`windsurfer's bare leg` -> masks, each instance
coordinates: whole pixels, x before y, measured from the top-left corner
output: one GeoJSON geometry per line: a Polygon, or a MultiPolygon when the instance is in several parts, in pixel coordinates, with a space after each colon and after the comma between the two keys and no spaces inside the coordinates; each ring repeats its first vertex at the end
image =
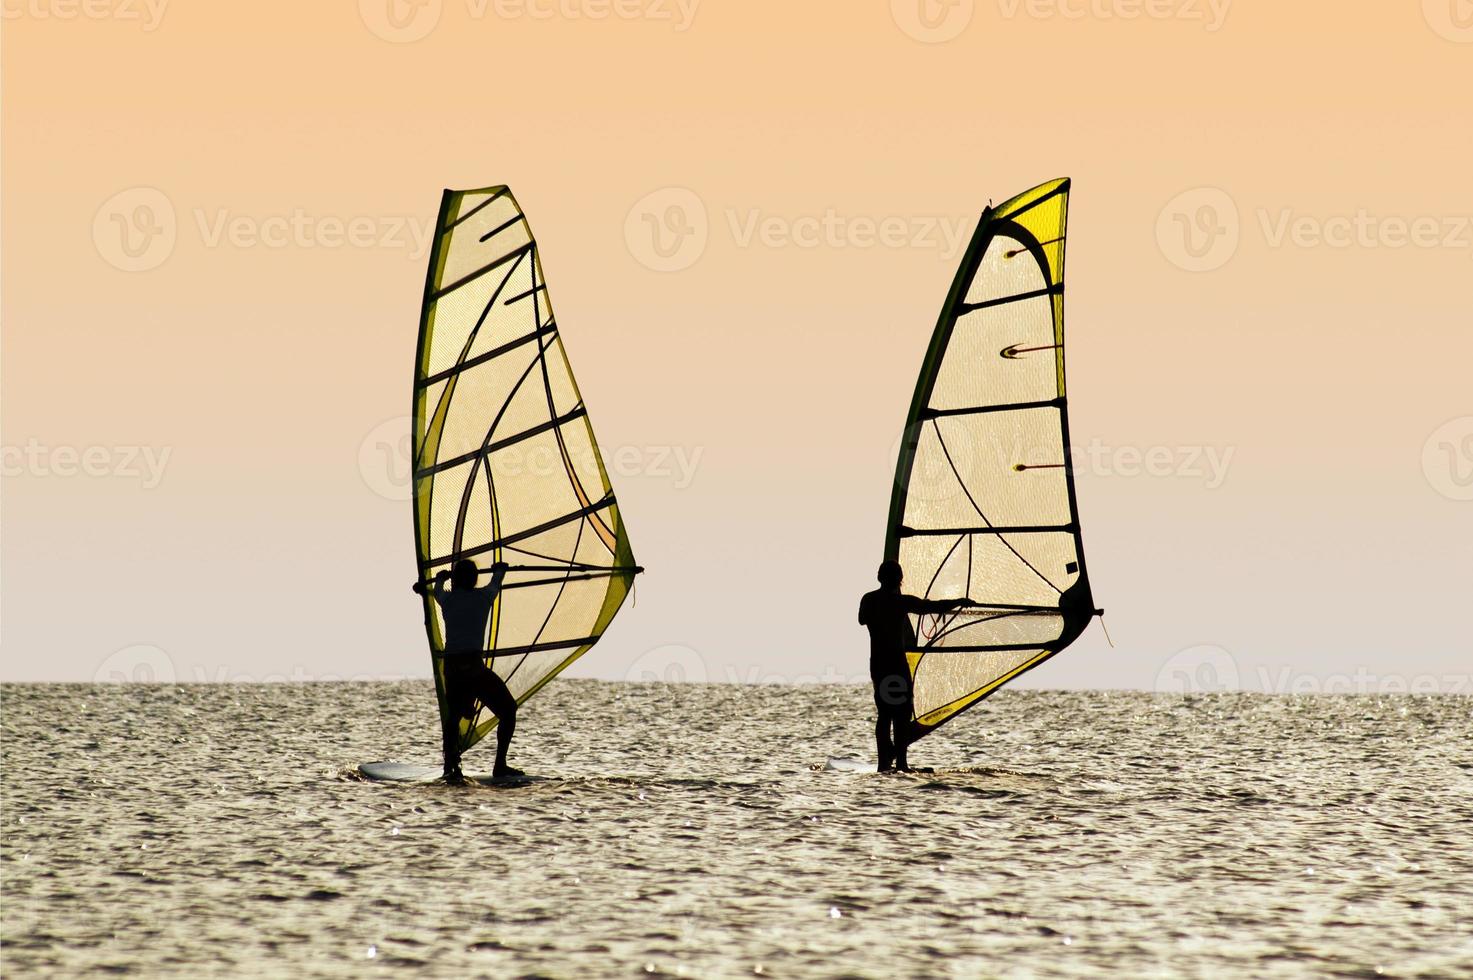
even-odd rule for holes
{"type": "Polygon", "coordinates": [[[507,761],[509,746],[515,731],[517,708],[516,702],[503,680],[490,669],[484,675],[484,696],[486,704],[497,717],[497,751],[494,776],[509,776],[524,775],[521,771],[510,767],[507,761]]]}
{"type": "Polygon", "coordinates": [[[882,772],[888,770],[892,767],[894,758],[894,748],[890,734],[891,722],[885,711],[881,709],[876,725],[877,769],[882,772]]]}
{"type": "Polygon", "coordinates": [[[443,776],[447,783],[460,783],[464,781],[460,766],[459,740],[456,720],[452,719],[449,724],[442,724],[442,742],[444,763],[443,776]]]}

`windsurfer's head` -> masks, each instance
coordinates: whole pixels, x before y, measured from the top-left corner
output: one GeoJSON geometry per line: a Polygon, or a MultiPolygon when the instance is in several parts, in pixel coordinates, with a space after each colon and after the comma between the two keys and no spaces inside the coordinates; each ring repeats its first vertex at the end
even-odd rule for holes
{"type": "Polygon", "coordinates": [[[452,583],[455,589],[475,589],[479,573],[478,566],[471,559],[460,559],[454,563],[452,570],[452,583]]]}
{"type": "Polygon", "coordinates": [[[899,588],[903,580],[903,569],[897,561],[887,560],[879,566],[877,577],[880,584],[886,588],[899,588]]]}

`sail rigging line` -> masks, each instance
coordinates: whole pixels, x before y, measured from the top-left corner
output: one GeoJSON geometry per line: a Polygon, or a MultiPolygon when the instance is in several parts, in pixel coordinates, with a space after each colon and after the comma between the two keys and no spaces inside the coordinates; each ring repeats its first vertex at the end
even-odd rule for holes
{"type": "MultiPolygon", "coordinates": [[[[433,416],[437,418],[447,409],[453,397],[458,379],[467,370],[466,359],[475,342],[481,328],[495,305],[495,300],[507,286],[521,262],[520,254],[516,261],[488,300],[475,324],[469,332],[455,363],[447,376],[449,379],[437,402],[433,416]]],[[[488,352],[476,362],[485,363],[505,352],[499,348],[488,352]]],[[[518,338],[511,345],[501,345],[509,350],[521,345],[523,338],[518,338]]],[[[540,334],[540,330],[534,332],[533,336],[540,334]]],[[[416,459],[417,465],[422,461],[416,459]]],[[[422,449],[429,447],[427,443],[422,449]]],[[[421,386],[417,384],[416,391],[421,386]]]]}
{"type": "Polygon", "coordinates": [[[1043,288],[975,303],[963,303],[959,308],[959,317],[978,311],[1028,300],[1057,296],[1063,293],[1063,282],[1043,288]]]}
{"type": "MultiPolygon", "coordinates": [[[[566,473],[580,501],[587,504],[588,500],[586,491],[573,468],[561,430],[555,428],[554,433],[566,473]]],[[[612,554],[616,549],[615,536],[612,530],[595,514],[591,514],[589,519],[600,539],[612,554]]],[[[556,415],[555,399],[553,395],[546,357],[546,347],[538,352],[549,411],[556,415]]],[[[541,317],[540,304],[537,293],[537,273],[539,265],[534,255],[532,271],[534,289],[532,291],[535,321],[540,322],[541,317]]]]}
{"type": "Polygon", "coordinates": [[[451,367],[417,382],[418,387],[429,387],[441,381],[463,373],[468,370],[542,337],[557,330],[556,321],[551,321],[546,325],[467,360],[460,361],[451,367]]]}
{"type": "MultiPolygon", "coordinates": [[[[543,634],[566,590],[571,574],[571,570],[563,575],[558,590],[549,606],[547,613],[533,638],[534,645],[541,640],[543,634]]],[[[576,554],[585,529],[588,525],[587,521],[579,523],[577,535],[571,553],[576,554]]],[[[525,659],[510,670],[504,679],[509,682],[514,674],[525,663],[525,659]]],[[[552,582],[558,581],[553,578],[552,582]]]]}
{"type": "Polygon", "coordinates": [[[509,262],[518,261],[534,249],[535,245],[530,243],[466,275],[459,280],[441,289],[432,299],[436,301],[448,294],[499,268],[509,262]]]}
{"type": "Polygon", "coordinates": [[[522,219],[520,214],[509,219],[500,225],[486,232],[478,238],[481,243],[485,243],[501,232],[519,223],[522,219]]]}
{"type": "MultiPolygon", "coordinates": [[[[958,471],[936,421],[932,419],[932,425],[944,455],[953,473],[972,507],[989,528],[995,527],[978,504],[958,471]]],[[[1051,588],[1062,594],[1063,590],[1054,584],[1016,549],[1000,531],[996,536],[1018,559],[1051,588]]]]}
{"type": "Polygon", "coordinates": [[[443,565],[449,565],[462,558],[473,557],[503,547],[507,544],[537,536],[557,527],[565,525],[584,518],[590,513],[608,508],[614,505],[615,501],[611,493],[600,500],[573,512],[550,520],[538,525],[476,547],[458,550],[448,555],[438,558],[425,560],[422,565],[425,569],[443,565]]]}
{"type": "MultiPolygon", "coordinates": [[[[478,213],[486,207],[496,202],[509,193],[509,188],[502,187],[475,206],[443,227],[447,233],[478,213]]],[[[520,213],[517,218],[522,219],[520,213]]]]}
{"type": "MultiPolygon", "coordinates": [[[[496,509],[493,478],[490,471],[488,454],[486,448],[493,434],[537,361],[530,361],[527,368],[513,385],[489,426],[480,449],[475,455],[462,497],[458,514],[454,541],[456,550],[460,550],[465,522],[472,494],[475,488],[477,471],[484,464],[487,470],[488,491],[491,495],[490,503],[494,513],[496,509]]],[[[543,344],[539,344],[539,357],[555,339],[550,338],[543,344]]]]}

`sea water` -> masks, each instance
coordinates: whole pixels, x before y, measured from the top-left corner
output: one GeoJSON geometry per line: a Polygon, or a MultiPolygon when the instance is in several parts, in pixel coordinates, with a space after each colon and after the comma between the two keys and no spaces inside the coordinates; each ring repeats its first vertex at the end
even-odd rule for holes
{"type": "Polygon", "coordinates": [[[3,739],[0,968],[7,977],[99,971],[140,975],[378,976],[413,968],[439,976],[1255,976],[1473,976],[1473,697],[1180,695],[1096,692],[1005,692],[915,746],[911,762],[939,770],[907,777],[822,770],[829,756],[869,754],[870,697],[863,688],[555,682],[524,708],[512,761],[544,779],[523,786],[462,788],[362,782],[353,769],[365,760],[436,761],[437,724],[430,684],[7,686],[0,693],[3,739]]]}

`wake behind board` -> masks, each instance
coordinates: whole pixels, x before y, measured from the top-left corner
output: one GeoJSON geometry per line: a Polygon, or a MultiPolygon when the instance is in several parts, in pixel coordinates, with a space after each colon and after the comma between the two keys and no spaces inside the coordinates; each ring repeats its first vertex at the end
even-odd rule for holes
{"type": "MultiPolygon", "coordinates": [[[[878,773],[877,763],[850,757],[830,757],[823,766],[814,766],[814,770],[854,773],[878,773]]],[[[934,773],[934,769],[917,767],[910,771],[925,774],[934,773]]]]}
{"type": "MultiPolygon", "coordinates": [[[[389,761],[364,763],[358,767],[358,772],[369,781],[419,784],[432,784],[442,782],[442,767],[389,761]]],[[[464,774],[468,781],[491,786],[517,786],[539,781],[538,777],[524,775],[516,776],[498,777],[486,772],[474,773],[468,772],[464,774]]]]}

